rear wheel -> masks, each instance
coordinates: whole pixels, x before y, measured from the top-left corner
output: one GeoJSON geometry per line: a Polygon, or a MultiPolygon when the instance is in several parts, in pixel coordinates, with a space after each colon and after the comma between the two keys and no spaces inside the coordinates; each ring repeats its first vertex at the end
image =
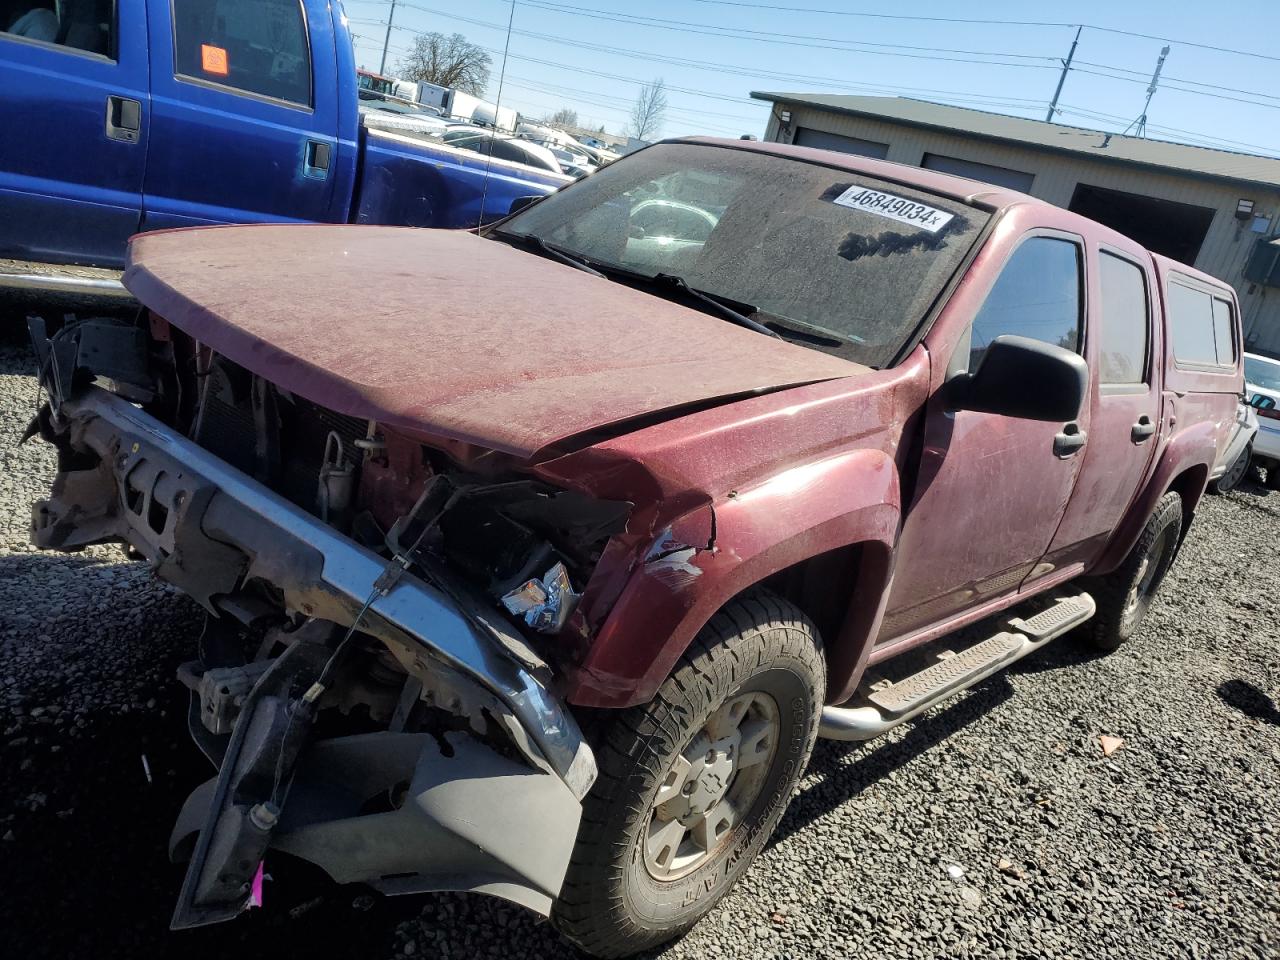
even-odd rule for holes
{"type": "Polygon", "coordinates": [[[648,949],[685,932],[720,900],[762,848],[782,814],[813,748],[825,685],[825,668],[815,627],[791,604],[763,592],[726,605],[708,624],[650,703],[624,711],[609,720],[597,739],[600,776],[585,802],[578,841],[553,918],[560,931],[585,950],[601,957],[621,957],[648,949]]]}
{"type": "Polygon", "coordinates": [[[1084,630],[1093,646],[1108,651],[1117,649],[1137,631],[1176,554],[1182,523],[1182,503],[1178,493],[1170,491],[1161,498],[1133,549],[1119,568],[1105,576],[1092,579],[1088,585],[1097,605],[1097,612],[1084,630]]]}
{"type": "Polygon", "coordinates": [[[1222,476],[1210,484],[1210,491],[1219,494],[1226,493],[1236,488],[1246,475],[1250,467],[1252,447],[1248,446],[1228,468],[1222,476]]]}

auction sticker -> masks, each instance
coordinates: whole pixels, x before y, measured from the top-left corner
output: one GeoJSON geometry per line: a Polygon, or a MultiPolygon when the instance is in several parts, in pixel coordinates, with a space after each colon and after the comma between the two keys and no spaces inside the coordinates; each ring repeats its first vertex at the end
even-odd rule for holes
{"type": "Polygon", "coordinates": [[[833,199],[834,203],[851,208],[866,211],[890,219],[917,227],[931,233],[935,233],[947,225],[953,218],[953,214],[910,200],[879,191],[854,185],[833,199]]]}

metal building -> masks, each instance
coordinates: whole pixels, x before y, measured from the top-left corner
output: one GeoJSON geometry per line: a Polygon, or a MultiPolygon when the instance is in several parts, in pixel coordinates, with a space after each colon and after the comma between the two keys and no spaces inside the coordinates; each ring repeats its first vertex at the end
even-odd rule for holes
{"type": "Polygon", "coordinates": [[[773,103],[764,139],[841,151],[942,171],[1019,190],[1103,222],[1151,248],[1234,284],[1239,294],[1247,349],[1280,358],[1280,159],[1145,139],[903,98],[785,93],[753,92],[752,97],[773,103]]]}

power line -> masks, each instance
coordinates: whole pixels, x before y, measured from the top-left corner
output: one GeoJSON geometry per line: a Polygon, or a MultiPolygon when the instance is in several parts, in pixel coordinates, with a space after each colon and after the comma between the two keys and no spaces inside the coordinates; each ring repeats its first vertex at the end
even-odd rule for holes
{"type": "Polygon", "coordinates": [[[557,12],[600,19],[617,20],[624,17],[626,22],[635,22],[643,25],[661,26],[665,28],[681,28],[696,27],[714,31],[729,36],[744,34],[751,35],[740,39],[772,38],[780,37],[789,39],[847,43],[852,45],[916,51],[952,53],[988,57],[1003,57],[1015,59],[1053,61],[1059,58],[1043,55],[1033,55],[1004,51],[984,51],[864,41],[831,41],[830,37],[756,30],[742,27],[727,27],[716,24],[696,23],[602,10],[598,8],[578,6],[553,0],[525,0],[526,5],[557,12]]]}
{"type": "Polygon", "coordinates": [[[862,11],[838,10],[748,2],[744,0],[690,0],[694,2],[722,6],[793,13],[806,13],[875,19],[984,25],[1025,26],[1031,27],[1054,28],[1082,27],[1093,31],[1156,41],[1229,54],[1250,57],[1280,63],[1280,56],[1261,53],[1199,42],[1108,27],[1096,24],[1025,20],[959,18],[916,15],[874,13],[862,11]]]}
{"type": "Polygon", "coordinates": [[[739,0],[691,0],[700,3],[743,8],[778,11],[792,13],[809,13],[877,19],[904,20],[923,22],[960,23],[983,25],[1000,25],[1046,27],[1062,28],[1079,26],[1079,24],[1041,21],[1026,21],[995,19],[982,19],[875,13],[859,11],[822,9],[806,7],[743,2],[739,0]]]}
{"type": "Polygon", "coordinates": [[[1047,61],[1043,63],[1017,63],[1004,60],[973,59],[966,57],[935,55],[953,52],[944,48],[906,48],[932,52],[899,52],[895,50],[867,49],[871,45],[858,41],[836,42],[820,37],[748,30],[744,28],[724,28],[714,25],[617,14],[560,4],[541,3],[536,0],[524,0],[529,6],[548,11],[624,24],[678,32],[809,49],[821,49],[868,55],[1030,69],[1057,69],[1049,61],[1057,62],[1053,57],[998,53],[974,54],[980,56],[1022,57],[1047,61]]]}
{"type": "MultiPolygon", "coordinates": [[[[744,69],[735,65],[661,55],[587,41],[571,40],[563,37],[527,30],[515,30],[517,34],[531,38],[587,50],[716,73],[737,75],[755,80],[763,77],[787,81],[827,84],[842,89],[857,91],[884,91],[934,94],[953,102],[986,103],[993,106],[1010,106],[1016,109],[1025,109],[1022,105],[1040,107],[1045,103],[1044,99],[1024,98],[939,89],[880,84],[854,84],[828,77],[791,74],[774,71],[744,69]]],[[[418,5],[400,3],[404,6],[491,29],[502,29],[501,25],[495,23],[429,9],[418,5]]],[[[398,26],[396,28],[412,32],[411,28],[398,26]]],[[[363,21],[377,24],[382,21],[363,21]]]]}
{"type": "MultiPolygon", "coordinates": [[[[1192,89],[1167,83],[1163,83],[1160,89],[1180,92],[1212,99],[1274,109],[1280,109],[1280,102],[1270,103],[1201,90],[1192,89]]],[[[1144,84],[1149,82],[1136,77],[1120,76],[1076,67],[1076,72],[1112,80],[1133,83],[1144,84]]]]}
{"type": "MultiPolygon", "coordinates": [[[[1210,89],[1261,97],[1268,99],[1280,100],[1280,95],[1272,94],[1260,91],[1225,86],[1207,83],[1186,78],[1164,75],[1164,82],[1174,82],[1203,87],[1210,89]]],[[[1086,61],[1077,61],[1083,65],[1133,75],[1138,78],[1146,77],[1144,72],[1107,64],[1103,64],[1086,61]]],[[[1126,79],[1120,76],[1113,79],[1126,79]]],[[[1137,82],[1145,82],[1141,78],[1137,82]]]]}
{"type": "MultiPolygon", "coordinates": [[[[1148,124],[1148,129],[1158,132],[1173,134],[1183,137],[1201,141],[1200,145],[1210,146],[1215,149],[1226,147],[1237,148],[1230,152],[1247,152],[1238,148],[1248,148],[1274,154],[1280,154],[1280,149],[1263,145],[1217,138],[1199,132],[1166,126],[1152,124],[1148,124]]],[[[1128,118],[1067,104],[1062,104],[1062,112],[1088,119],[1102,120],[1118,123],[1129,123],[1128,118]]]]}
{"type": "MultiPolygon", "coordinates": [[[[853,85],[830,78],[787,74],[769,71],[751,71],[729,65],[665,56],[584,41],[576,41],[532,31],[515,30],[518,34],[548,42],[651,62],[661,63],[721,74],[734,74],[754,79],[763,77],[807,83],[822,83],[849,90],[915,94],[926,93],[947,102],[1020,110],[1040,109],[1045,102],[1041,99],[1008,97],[928,88],[862,84],[853,85]]],[[[582,68],[571,68],[563,64],[512,52],[512,58],[612,79],[643,84],[649,80],[582,68]]],[[[695,96],[755,106],[758,101],[669,85],[670,90],[695,96]]],[[[493,29],[501,29],[501,25],[454,15],[446,16],[493,29]]],[[[360,24],[383,25],[384,21],[352,20],[360,24]]],[[[397,24],[395,29],[416,33],[413,28],[397,24]]],[[[494,48],[484,47],[489,52],[497,52],[494,48]]]]}

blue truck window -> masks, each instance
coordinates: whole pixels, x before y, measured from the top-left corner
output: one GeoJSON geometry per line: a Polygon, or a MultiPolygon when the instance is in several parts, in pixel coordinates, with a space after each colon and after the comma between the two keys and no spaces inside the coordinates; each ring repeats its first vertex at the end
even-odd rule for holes
{"type": "Polygon", "coordinates": [[[175,76],[218,85],[297,105],[310,106],[312,77],[305,17],[300,0],[173,0],[175,76]]]}
{"type": "Polygon", "coordinates": [[[58,45],[71,49],[113,57],[114,48],[115,0],[32,0],[27,3],[19,3],[5,11],[4,32],[12,36],[58,45]]]}

